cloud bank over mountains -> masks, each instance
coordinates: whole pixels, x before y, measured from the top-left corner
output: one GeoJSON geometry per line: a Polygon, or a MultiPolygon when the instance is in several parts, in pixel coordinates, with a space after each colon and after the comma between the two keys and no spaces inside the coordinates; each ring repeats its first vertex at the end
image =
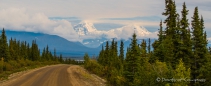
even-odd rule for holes
{"type": "Polygon", "coordinates": [[[3,28],[3,27],[7,30],[21,31],[36,32],[49,34],[56,35],[60,36],[67,39],[71,41],[77,41],[79,40],[77,34],[73,29],[71,23],[66,20],[50,20],[46,15],[42,13],[30,14],[24,9],[21,9],[12,8],[8,9],[0,10],[0,27],[3,28]]]}
{"type": "Polygon", "coordinates": [[[143,27],[140,26],[142,25],[135,24],[127,25],[120,28],[114,29],[107,31],[97,30],[92,23],[92,22],[83,21],[77,25],[73,25],[67,20],[63,19],[57,20],[53,20],[49,19],[49,17],[42,13],[38,13],[32,14],[28,13],[26,9],[8,8],[10,9],[6,9],[0,10],[0,27],[3,28],[3,26],[6,30],[21,31],[26,31],[31,32],[44,33],[53,35],[57,35],[66,39],[70,41],[81,41],[84,39],[94,39],[98,37],[105,36],[105,38],[109,39],[112,38],[123,39],[127,39],[132,36],[133,32],[134,34],[134,29],[138,36],[139,38],[150,37],[156,38],[156,34],[158,33],[152,33],[148,31],[143,27]],[[87,32],[82,33],[80,30],[85,30],[86,28],[87,32]],[[77,32],[77,28],[79,28],[78,31],[77,32]]]}

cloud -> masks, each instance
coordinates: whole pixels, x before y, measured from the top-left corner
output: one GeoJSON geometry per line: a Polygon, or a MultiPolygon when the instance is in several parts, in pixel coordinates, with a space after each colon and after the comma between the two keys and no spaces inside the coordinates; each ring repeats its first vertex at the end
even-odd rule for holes
{"type": "MultiPolygon", "coordinates": [[[[130,30],[138,27],[139,30],[137,30],[138,34],[139,34],[138,37],[149,37],[151,33],[147,31],[145,32],[148,32],[143,34],[145,35],[139,35],[143,33],[139,32],[142,30],[137,26],[127,26],[120,28],[109,30],[108,32],[106,31],[96,31],[83,37],[79,37],[78,33],[73,29],[72,25],[67,19],[59,18],[55,19],[51,19],[43,13],[34,13],[34,14],[27,12],[29,11],[23,8],[8,8],[10,9],[6,9],[0,10],[0,26],[1,28],[5,28],[7,30],[20,31],[24,31],[42,33],[54,35],[57,35],[66,39],[70,41],[78,41],[82,42],[83,39],[96,38],[102,37],[101,36],[102,34],[107,35],[106,39],[110,39],[115,37],[119,39],[127,39],[132,36],[132,35],[134,32],[134,30],[130,30]]],[[[145,23],[140,24],[135,21],[131,21],[130,24],[132,23],[132,24],[136,23],[136,25],[139,24],[139,26],[143,25],[145,23]]],[[[126,25],[130,23],[126,23],[126,21],[121,22],[125,24],[126,25]]],[[[95,22],[93,21],[87,21],[88,23],[91,22],[89,23],[95,22]]],[[[106,22],[109,22],[114,23],[115,21],[111,20],[114,22],[108,21],[106,22]]],[[[97,21],[100,22],[98,20],[95,20],[96,23],[97,21]]],[[[92,27],[93,24],[92,23],[90,27],[92,27]]]]}
{"type": "MultiPolygon", "coordinates": [[[[26,11],[33,14],[35,13],[39,13],[40,12],[45,14],[46,16],[51,17],[57,16],[66,17],[74,16],[82,18],[84,20],[94,20],[102,18],[125,18],[134,17],[141,16],[139,17],[148,16],[154,16],[163,17],[161,13],[164,12],[165,6],[165,1],[163,0],[162,1],[158,0],[107,0],[33,0],[35,1],[27,0],[20,0],[16,1],[12,0],[1,0],[0,7],[1,5],[0,9],[11,8],[9,7],[20,8],[26,8],[30,10],[26,11]]],[[[211,15],[211,9],[210,11],[211,6],[209,4],[211,1],[209,0],[176,0],[177,10],[178,14],[181,11],[183,2],[186,2],[187,8],[189,11],[189,16],[188,14],[189,22],[191,21],[192,14],[193,16],[194,7],[198,6],[199,8],[199,13],[204,16],[204,19],[211,19],[209,16],[211,15]]],[[[211,24],[205,22],[205,26],[207,27],[211,24]]]]}
{"type": "Polygon", "coordinates": [[[45,13],[48,16],[67,16],[65,17],[72,16],[77,16],[86,19],[94,19],[103,18],[114,17],[112,18],[119,17],[129,17],[149,15],[153,15],[156,13],[154,12],[159,12],[159,13],[163,10],[158,8],[164,8],[164,2],[165,1],[161,2],[157,0],[148,0],[147,2],[144,0],[98,0],[35,0],[37,1],[21,0],[17,1],[11,0],[2,0],[0,4],[1,7],[2,5],[2,8],[6,8],[10,7],[19,8],[21,7],[30,9],[30,13],[34,13],[39,12],[45,13]]]}
{"type": "Polygon", "coordinates": [[[119,40],[123,39],[127,40],[131,38],[134,32],[137,34],[137,38],[139,39],[148,38],[157,38],[157,32],[150,32],[144,28],[141,24],[134,23],[134,24],[127,25],[120,28],[113,29],[106,31],[100,31],[95,28],[92,23],[90,23],[86,21],[87,22],[81,22],[78,26],[77,24],[76,28],[79,34],[82,34],[79,36],[83,39],[103,39],[105,38],[109,40],[113,38],[117,38],[115,39],[119,40]],[[86,32],[87,31],[89,32],[86,32]]]}
{"type": "Polygon", "coordinates": [[[50,20],[45,14],[41,13],[37,13],[33,14],[27,13],[28,12],[24,9],[11,8],[7,9],[0,10],[0,27],[4,28],[7,30],[23,31],[34,32],[44,33],[48,34],[57,35],[62,37],[70,41],[80,41],[77,34],[72,27],[71,23],[66,20],[50,20]]]}
{"type": "Polygon", "coordinates": [[[139,24],[132,24],[125,26],[121,28],[113,29],[109,31],[106,33],[109,39],[110,38],[117,38],[118,40],[123,39],[128,40],[126,39],[132,38],[133,33],[135,32],[137,36],[138,39],[149,38],[157,38],[157,32],[150,32],[142,26],[139,24]]]}
{"type": "MultiPolygon", "coordinates": [[[[163,16],[160,14],[164,11],[165,7],[165,0],[114,0],[33,0],[35,1],[27,0],[17,0],[19,1],[13,0],[1,0],[0,4],[1,8],[0,9],[3,9],[11,7],[18,8],[25,8],[29,9],[29,12],[32,13],[42,12],[43,13],[50,17],[57,16],[66,16],[64,17],[75,16],[80,17],[84,19],[89,19],[110,18],[118,18],[142,16],[163,16]]],[[[209,11],[210,13],[210,0],[176,0],[176,4],[178,9],[182,8],[182,3],[186,1],[187,7],[191,13],[193,13],[194,7],[197,6],[203,11],[209,11]]],[[[202,14],[204,15],[208,18],[209,18],[209,14],[202,14]]]]}

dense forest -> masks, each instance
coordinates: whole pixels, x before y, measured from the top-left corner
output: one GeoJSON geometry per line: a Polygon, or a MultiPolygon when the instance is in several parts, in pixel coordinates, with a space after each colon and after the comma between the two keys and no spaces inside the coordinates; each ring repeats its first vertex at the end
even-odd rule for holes
{"type": "Polygon", "coordinates": [[[158,38],[155,42],[150,45],[150,40],[144,40],[143,39],[141,43],[137,43],[137,40],[135,32],[132,36],[130,47],[127,48],[127,50],[124,50],[124,45],[123,40],[118,48],[117,43],[114,39],[111,43],[107,42],[105,46],[102,46],[102,50],[101,50],[97,59],[91,59],[88,54],[85,54],[84,59],[85,60],[84,67],[91,72],[103,77],[108,81],[108,85],[115,86],[177,86],[209,86],[211,83],[211,71],[211,49],[207,47],[208,42],[206,37],[207,37],[204,25],[204,21],[202,16],[199,16],[198,7],[195,7],[193,15],[191,19],[191,25],[187,19],[188,11],[185,3],[183,4],[183,8],[181,13],[177,13],[175,1],[171,0],[165,0],[165,11],[161,14],[167,18],[160,22],[160,26],[159,31],[158,38]],[[126,52],[126,56],[124,56],[124,52],[126,52]]]}
{"type": "Polygon", "coordinates": [[[20,71],[23,71],[29,69],[43,66],[48,65],[62,63],[65,61],[62,59],[62,55],[58,56],[56,54],[56,50],[55,48],[53,53],[50,51],[48,46],[46,46],[43,50],[41,54],[39,49],[37,43],[36,45],[36,40],[33,40],[31,45],[25,41],[20,41],[12,38],[8,40],[10,41],[8,42],[5,32],[4,28],[0,37],[0,61],[1,59],[0,66],[0,80],[5,79],[7,78],[9,74],[20,71]]]}

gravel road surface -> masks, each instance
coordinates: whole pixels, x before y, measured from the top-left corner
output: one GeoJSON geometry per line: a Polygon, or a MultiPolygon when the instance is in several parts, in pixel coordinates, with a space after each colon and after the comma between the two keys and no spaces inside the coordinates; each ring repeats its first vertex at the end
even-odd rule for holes
{"type": "Polygon", "coordinates": [[[30,71],[20,76],[15,78],[16,79],[8,80],[7,82],[3,83],[1,83],[1,86],[105,86],[106,81],[102,79],[95,75],[88,73],[83,67],[76,65],[66,65],[60,64],[62,65],[57,65],[49,66],[30,71]]]}

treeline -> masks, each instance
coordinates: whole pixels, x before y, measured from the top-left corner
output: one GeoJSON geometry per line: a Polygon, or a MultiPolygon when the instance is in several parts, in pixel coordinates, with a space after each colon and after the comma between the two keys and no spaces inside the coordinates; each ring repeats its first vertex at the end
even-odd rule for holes
{"type": "Polygon", "coordinates": [[[32,44],[27,43],[26,41],[22,41],[11,38],[9,41],[8,43],[7,41],[7,39],[4,28],[0,37],[0,60],[1,58],[0,67],[0,77],[4,77],[5,78],[10,74],[14,72],[25,70],[27,69],[25,68],[33,68],[46,65],[56,64],[61,63],[63,62],[62,55],[58,56],[56,55],[56,51],[54,48],[54,52],[49,51],[49,47],[47,45],[43,50],[41,54],[40,51],[37,44],[36,45],[36,40],[34,40],[33,39],[32,44]]]}
{"type": "Polygon", "coordinates": [[[208,43],[207,38],[206,31],[204,31],[204,21],[202,15],[200,18],[198,11],[198,7],[195,7],[194,13],[191,21],[191,25],[189,25],[187,17],[188,11],[185,3],[183,4],[183,8],[180,15],[178,12],[177,14],[175,1],[171,0],[165,0],[165,12],[161,13],[167,18],[163,22],[161,19],[158,39],[150,46],[150,38],[148,41],[148,46],[146,40],[142,40],[142,43],[137,43],[136,33],[133,34],[131,43],[129,47],[124,52],[124,46],[123,41],[121,41],[119,54],[117,48],[117,42],[113,40],[110,45],[108,41],[105,46],[102,46],[102,50],[100,51],[99,56],[97,60],[91,59],[89,57],[86,53],[84,57],[85,63],[85,68],[94,73],[98,75],[107,79],[108,84],[112,86],[165,86],[201,86],[209,86],[211,83],[211,71],[211,49],[206,47],[208,43]],[[163,30],[163,24],[165,24],[165,28],[163,30]],[[126,52],[126,57],[123,53],[126,52]],[[153,50],[150,49],[153,47],[153,50]]]}
{"type": "Polygon", "coordinates": [[[67,59],[64,59],[63,63],[65,64],[69,64],[82,65],[84,64],[84,61],[77,60],[69,58],[65,58],[67,59]]]}

